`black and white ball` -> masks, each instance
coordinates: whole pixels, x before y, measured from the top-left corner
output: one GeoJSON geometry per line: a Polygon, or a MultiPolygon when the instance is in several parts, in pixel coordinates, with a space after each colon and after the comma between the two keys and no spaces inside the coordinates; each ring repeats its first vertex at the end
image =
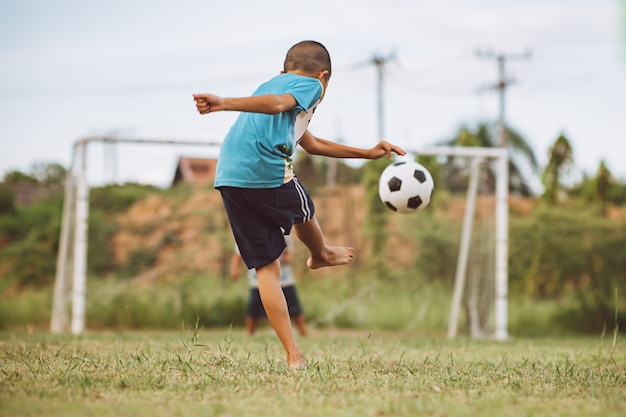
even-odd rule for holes
{"type": "Polygon", "coordinates": [[[380,177],[379,182],[379,195],[382,202],[389,208],[394,211],[401,213],[411,213],[422,210],[429,204],[434,187],[434,183],[431,175],[427,169],[419,163],[412,161],[400,161],[392,164],[385,168],[380,177]]]}

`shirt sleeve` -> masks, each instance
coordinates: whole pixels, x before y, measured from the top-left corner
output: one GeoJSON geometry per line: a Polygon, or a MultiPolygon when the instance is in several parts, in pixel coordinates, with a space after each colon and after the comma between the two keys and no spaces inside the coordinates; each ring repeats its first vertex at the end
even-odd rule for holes
{"type": "Polygon", "coordinates": [[[316,104],[319,100],[323,91],[323,87],[321,83],[318,79],[306,77],[303,77],[295,82],[292,86],[286,93],[291,94],[296,99],[297,103],[296,107],[303,111],[307,111],[316,104]]]}

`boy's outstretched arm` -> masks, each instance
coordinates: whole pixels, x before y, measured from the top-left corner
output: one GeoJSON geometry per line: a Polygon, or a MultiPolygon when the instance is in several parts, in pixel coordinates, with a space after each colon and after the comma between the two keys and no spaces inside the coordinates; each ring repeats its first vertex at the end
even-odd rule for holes
{"type": "Polygon", "coordinates": [[[404,150],[397,146],[383,140],[370,149],[357,148],[322,139],[314,136],[307,130],[300,141],[300,146],[308,153],[314,155],[320,155],[329,157],[344,158],[378,159],[386,155],[390,160],[393,152],[401,156],[407,154],[404,150]]]}
{"type": "Polygon", "coordinates": [[[201,114],[205,114],[218,111],[237,111],[270,114],[278,114],[295,107],[297,103],[294,97],[290,94],[274,95],[265,95],[236,98],[226,98],[206,93],[208,94],[194,94],[193,97],[196,103],[197,110],[201,114]]]}

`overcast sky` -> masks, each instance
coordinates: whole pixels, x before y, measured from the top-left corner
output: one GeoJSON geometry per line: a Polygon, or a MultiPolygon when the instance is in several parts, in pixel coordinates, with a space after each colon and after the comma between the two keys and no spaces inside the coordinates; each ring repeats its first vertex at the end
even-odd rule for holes
{"type": "MultiPolygon", "coordinates": [[[[80,0],[0,0],[0,175],[15,169],[26,171],[36,162],[69,164],[73,142],[86,136],[115,135],[132,138],[220,141],[237,114],[233,113],[198,115],[191,94],[195,92],[210,92],[227,96],[247,96],[262,82],[280,72],[287,48],[302,39],[314,39],[326,44],[333,60],[333,74],[327,95],[309,126],[314,135],[368,148],[378,141],[376,78],[372,57],[396,55],[385,67],[385,138],[406,148],[415,150],[452,137],[460,127],[498,119],[498,94],[482,87],[493,85],[499,76],[495,59],[479,59],[475,51],[489,49],[512,57],[506,63],[507,77],[515,80],[506,93],[506,120],[530,142],[541,164],[545,164],[549,147],[562,132],[573,142],[576,173],[595,174],[601,159],[618,178],[626,179],[626,0],[441,0],[436,2],[417,0],[321,0],[305,3],[264,0],[177,0],[110,0],[105,2],[80,0]],[[533,55],[528,59],[514,59],[529,49],[533,55]]],[[[90,144],[89,172],[92,185],[106,181],[142,181],[166,186],[171,180],[179,156],[213,156],[214,150],[208,147],[187,147],[120,145],[114,147],[90,144]]]]}

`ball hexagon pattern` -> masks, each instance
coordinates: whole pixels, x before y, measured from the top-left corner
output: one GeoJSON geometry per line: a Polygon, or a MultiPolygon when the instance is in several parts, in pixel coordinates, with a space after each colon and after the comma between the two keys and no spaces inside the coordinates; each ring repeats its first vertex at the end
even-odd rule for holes
{"type": "Polygon", "coordinates": [[[380,177],[379,182],[379,195],[382,202],[389,208],[394,211],[401,213],[410,213],[422,210],[429,204],[434,187],[434,183],[431,175],[427,169],[422,165],[413,161],[400,161],[392,164],[385,168],[380,177]]]}

